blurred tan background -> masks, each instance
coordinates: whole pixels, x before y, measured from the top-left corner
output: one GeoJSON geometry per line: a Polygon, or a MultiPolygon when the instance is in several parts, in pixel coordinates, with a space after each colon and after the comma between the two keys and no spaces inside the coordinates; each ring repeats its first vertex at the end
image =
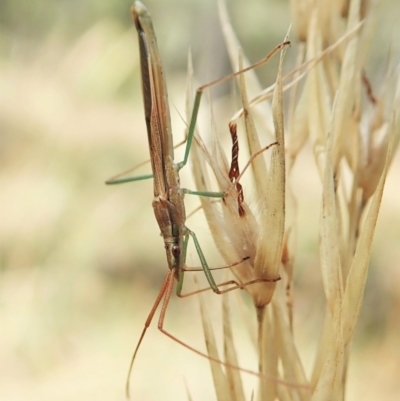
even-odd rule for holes
{"type": "MultiPolygon", "coordinates": [[[[148,158],[147,144],[140,92],[137,40],[129,12],[130,2],[63,1],[29,2],[2,0],[0,9],[0,400],[123,400],[125,379],[132,352],[167,269],[162,240],[151,209],[152,182],[141,182],[106,188],[103,180],[148,158]]],[[[388,177],[377,228],[366,295],[350,365],[349,400],[400,400],[400,368],[400,275],[398,265],[400,257],[399,157],[397,156],[388,177]]],[[[228,67],[218,21],[217,7],[215,1],[149,0],[146,5],[152,14],[168,82],[172,119],[177,142],[183,138],[184,92],[187,50],[191,47],[194,56],[195,74],[199,84],[226,74],[228,67]]],[[[293,183],[299,202],[299,236],[295,298],[295,319],[300,351],[307,365],[312,363],[319,332],[318,309],[323,307],[318,267],[318,212],[320,197],[318,181],[310,154],[305,151],[299,161],[293,183]]],[[[131,383],[134,400],[186,399],[186,385],[195,400],[213,399],[214,393],[207,361],[182,348],[157,331],[155,319],[137,359],[131,383]]],[[[283,38],[290,22],[289,6],[286,1],[261,0],[235,1],[227,3],[233,24],[249,58],[255,62],[283,38]]],[[[388,0],[382,3],[369,73],[373,83],[379,83],[390,46],[394,57],[399,59],[398,27],[400,3],[388,0]]],[[[196,298],[177,300],[173,298],[166,323],[169,330],[195,347],[204,348],[196,298]]],[[[215,266],[221,263],[200,213],[186,223],[199,236],[210,264],[215,266]]],[[[255,354],[242,323],[238,321],[235,329],[243,356],[243,366],[256,369],[255,354]]],[[[219,299],[211,293],[206,299],[218,329],[219,299]]],[[[276,71],[273,64],[259,71],[263,84],[271,83],[276,71]]],[[[182,175],[182,186],[191,188],[190,167],[182,175]]],[[[196,265],[195,251],[190,248],[188,264],[196,265]]],[[[188,197],[187,210],[193,210],[199,202],[188,197]]],[[[249,397],[255,381],[247,377],[246,385],[249,397]]],[[[288,55],[287,67],[296,53],[296,43],[288,55]]],[[[216,97],[225,93],[230,86],[217,90],[216,97]]],[[[228,123],[229,114],[221,116],[222,124],[228,123]]]]}

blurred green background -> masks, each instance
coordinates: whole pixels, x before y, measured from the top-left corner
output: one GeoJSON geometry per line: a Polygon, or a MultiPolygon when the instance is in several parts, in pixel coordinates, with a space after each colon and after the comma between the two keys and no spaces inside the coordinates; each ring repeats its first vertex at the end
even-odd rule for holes
{"type": "MultiPolygon", "coordinates": [[[[104,186],[105,179],[148,158],[139,79],[137,41],[129,11],[131,1],[18,1],[2,0],[0,4],[0,389],[0,400],[124,400],[124,383],[131,354],[166,271],[166,264],[162,241],[151,209],[152,183],[146,182],[114,187],[104,186]]],[[[350,363],[349,400],[399,400],[400,345],[399,341],[400,291],[398,261],[400,257],[399,157],[396,157],[388,178],[376,233],[366,297],[350,363]]],[[[172,119],[177,142],[183,138],[184,92],[187,51],[192,48],[197,82],[203,83],[229,72],[215,1],[150,0],[145,3],[152,14],[168,82],[172,119]]],[[[306,149],[300,158],[293,182],[299,201],[299,236],[295,298],[296,326],[300,350],[305,361],[312,363],[320,322],[316,317],[323,308],[314,299],[322,298],[317,249],[320,190],[311,155],[306,149]],[[304,182],[304,170],[309,178],[304,182]]],[[[158,332],[155,321],[144,342],[133,372],[132,391],[135,399],[186,399],[186,384],[196,400],[213,398],[213,390],[207,361],[190,353],[158,332]]],[[[288,1],[259,0],[235,1],[227,3],[233,24],[249,58],[255,62],[283,38],[290,22],[288,1]]],[[[398,60],[399,43],[393,41],[400,5],[396,0],[382,2],[369,72],[379,77],[384,73],[384,61],[389,48],[398,60]]],[[[197,348],[204,348],[196,298],[172,301],[166,324],[170,331],[197,348]]],[[[207,227],[198,214],[187,223],[200,237],[211,265],[222,263],[213,246],[207,227]]],[[[237,334],[243,354],[243,366],[256,368],[254,353],[242,325],[238,323],[237,334]]],[[[263,84],[271,83],[276,71],[272,64],[259,72],[263,84]]],[[[218,326],[219,299],[212,294],[206,298],[218,326]]],[[[191,188],[190,167],[182,175],[182,186],[191,188]]],[[[197,265],[194,250],[189,250],[189,264],[197,265]]],[[[188,198],[187,209],[192,210],[199,202],[188,198]]],[[[247,378],[249,395],[255,381],[247,378]]],[[[293,44],[289,61],[297,52],[293,44]]],[[[223,116],[221,124],[227,124],[229,116],[223,116]]]]}

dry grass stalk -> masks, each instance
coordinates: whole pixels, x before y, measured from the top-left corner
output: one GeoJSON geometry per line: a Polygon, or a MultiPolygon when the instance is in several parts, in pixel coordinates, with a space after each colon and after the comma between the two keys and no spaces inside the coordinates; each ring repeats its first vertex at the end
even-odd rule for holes
{"type": "MultiPolygon", "coordinates": [[[[357,0],[346,2],[293,0],[291,4],[296,39],[300,42],[298,64],[321,61],[309,70],[303,86],[292,85],[290,105],[286,118],[288,124],[284,135],[282,72],[283,50],[281,57],[271,105],[264,100],[264,133],[257,130],[254,118],[259,117],[259,111],[250,106],[249,93],[254,97],[262,90],[253,71],[238,78],[243,110],[244,125],[250,154],[259,153],[270,132],[274,133],[270,141],[277,140],[280,145],[272,147],[269,167],[264,156],[257,156],[250,168],[255,183],[257,200],[261,210],[258,214],[239,198],[242,211],[238,212],[238,188],[229,180],[229,165],[217,135],[213,132],[211,150],[207,149],[199,137],[192,155],[194,176],[198,190],[209,190],[211,179],[207,174],[206,162],[211,168],[220,189],[227,194],[223,203],[216,203],[202,197],[201,202],[215,243],[226,263],[232,263],[246,256],[250,259],[231,269],[238,281],[245,282],[258,278],[283,278],[279,283],[259,283],[245,288],[253,300],[258,323],[259,372],[263,375],[291,382],[292,386],[283,385],[279,380],[261,380],[257,400],[308,400],[319,401],[344,399],[349,348],[357,323],[365,287],[373,236],[387,172],[399,139],[399,114],[394,111],[400,107],[399,82],[389,67],[379,95],[374,93],[365,72],[365,68],[373,25],[373,3],[357,0]],[[291,170],[305,143],[311,144],[322,188],[322,201],[319,233],[320,239],[319,259],[326,302],[323,327],[311,378],[306,378],[293,335],[292,293],[296,226],[296,201],[290,186],[291,170]],[[348,38],[333,47],[346,33],[348,38]],[[308,390],[294,384],[308,384],[308,390]],[[329,48],[322,59],[319,55],[329,48]]],[[[244,399],[243,388],[238,384],[239,376],[228,368],[226,373],[212,361],[212,366],[218,399],[244,399]]],[[[242,68],[242,55],[237,63],[238,42],[228,18],[224,3],[220,0],[220,15],[233,68],[242,68]]],[[[227,300],[224,300],[225,361],[236,366],[237,357],[233,347],[227,300]]],[[[214,358],[219,359],[211,328],[201,303],[208,352],[214,358]]]]}

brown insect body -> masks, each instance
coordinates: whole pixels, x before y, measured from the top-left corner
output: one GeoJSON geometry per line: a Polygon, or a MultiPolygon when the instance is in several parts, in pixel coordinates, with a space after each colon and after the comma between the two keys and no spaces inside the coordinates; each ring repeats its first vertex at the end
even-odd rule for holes
{"type": "Polygon", "coordinates": [[[183,251],[184,247],[184,238],[188,231],[185,226],[186,214],[177,166],[174,162],[173,144],[167,92],[161,60],[157,50],[157,43],[151,23],[150,16],[145,8],[137,1],[133,10],[134,21],[138,32],[140,54],[142,85],[142,90],[151,160],[152,169],[154,177],[154,198],[152,204],[155,216],[161,231],[164,241],[169,269],[174,271],[175,278],[179,281],[180,273],[184,267],[185,256],[183,251]],[[146,18],[146,24],[141,23],[142,18],[146,18]],[[150,46],[147,41],[152,41],[150,46]]]}

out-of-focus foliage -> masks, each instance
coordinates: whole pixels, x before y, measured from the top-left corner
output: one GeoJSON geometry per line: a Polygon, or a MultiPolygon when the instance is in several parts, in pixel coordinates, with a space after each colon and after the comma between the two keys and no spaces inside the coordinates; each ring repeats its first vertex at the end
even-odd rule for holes
{"type": "Polygon", "coordinates": [[[3,0],[0,5],[0,22],[2,29],[32,39],[43,39],[47,37],[48,33],[54,29],[60,30],[67,36],[71,38],[77,37],[83,33],[89,25],[99,20],[106,18],[118,20],[128,26],[129,22],[129,15],[126,11],[129,7],[129,2],[125,1],[81,1],[75,0],[67,1],[63,0],[45,1],[17,1],[3,0]]]}

